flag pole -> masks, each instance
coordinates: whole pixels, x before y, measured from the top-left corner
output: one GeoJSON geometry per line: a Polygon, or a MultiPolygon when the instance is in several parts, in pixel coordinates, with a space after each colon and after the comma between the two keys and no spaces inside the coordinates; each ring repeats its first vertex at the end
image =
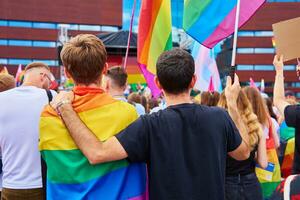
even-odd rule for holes
{"type": "Polygon", "coordinates": [[[128,58],[129,51],[130,47],[130,43],[132,32],[133,23],[134,19],[134,15],[136,6],[136,0],[134,0],[134,4],[133,5],[131,18],[130,23],[130,27],[128,37],[126,52],[125,57],[124,66],[123,66],[125,70],[126,70],[128,58]]]}
{"type": "Polygon", "coordinates": [[[231,64],[230,75],[232,79],[233,80],[236,68],[236,58],[237,42],[238,30],[239,24],[240,8],[240,0],[237,0],[236,16],[235,21],[234,35],[233,46],[232,57],[231,64]]]}

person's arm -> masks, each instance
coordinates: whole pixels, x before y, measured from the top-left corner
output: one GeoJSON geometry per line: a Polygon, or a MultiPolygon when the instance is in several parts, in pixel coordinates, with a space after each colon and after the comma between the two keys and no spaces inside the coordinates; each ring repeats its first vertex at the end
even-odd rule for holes
{"type": "Polygon", "coordinates": [[[266,168],[268,165],[268,160],[266,148],[266,139],[261,129],[261,133],[262,135],[259,141],[257,152],[257,162],[262,168],[266,168]]]}
{"type": "Polygon", "coordinates": [[[272,129],[272,136],[274,140],[276,150],[277,149],[280,147],[280,141],[279,137],[277,133],[274,125],[272,121],[271,123],[272,129]]]}
{"type": "Polygon", "coordinates": [[[67,128],[71,136],[76,144],[82,152],[87,158],[91,164],[95,164],[117,160],[123,159],[127,157],[127,153],[119,142],[115,137],[109,138],[106,142],[101,142],[81,120],[77,114],[74,110],[70,102],[70,93],[61,93],[56,96],[51,104],[52,107],[56,109],[59,113],[67,128]]]}
{"type": "Polygon", "coordinates": [[[229,153],[230,156],[237,160],[244,160],[248,158],[250,154],[249,141],[249,137],[246,125],[244,123],[240,114],[238,110],[237,104],[237,100],[239,93],[241,89],[238,76],[235,73],[235,79],[233,85],[231,79],[228,75],[227,80],[227,82],[225,90],[225,94],[228,108],[228,112],[239,132],[242,139],[242,142],[240,146],[236,149],[230,152],[229,153]]]}
{"type": "Polygon", "coordinates": [[[281,57],[279,59],[277,55],[275,55],[273,63],[274,67],[275,67],[276,73],[274,87],[274,96],[273,98],[274,104],[283,116],[284,115],[284,111],[287,106],[290,105],[286,100],[284,93],[284,83],[283,66],[284,68],[283,60],[283,56],[279,56],[281,57]]]}

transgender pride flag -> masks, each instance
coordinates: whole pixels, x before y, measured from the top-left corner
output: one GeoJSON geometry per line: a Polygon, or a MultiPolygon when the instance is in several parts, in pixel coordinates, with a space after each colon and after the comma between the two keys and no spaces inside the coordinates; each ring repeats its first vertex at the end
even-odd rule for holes
{"type": "Polygon", "coordinates": [[[215,91],[221,92],[222,91],[222,87],[218,70],[216,62],[213,55],[212,50],[207,48],[200,44],[196,42],[195,41],[194,46],[192,52],[192,56],[194,57],[195,61],[195,73],[197,76],[197,81],[195,85],[195,88],[201,91],[207,91],[210,85],[210,81],[212,78],[212,81],[215,91]]]}
{"type": "MultiPolygon", "coordinates": [[[[184,8],[183,27],[188,34],[196,40],[205,46],[209,48],[213,47],[220,41],[232,34],[234,31],[235,20],[237,4],[238,0],[184,0],[184,8]]],[[[240,10],[239,27],[240,27],[249,20],[249,19],[256,11],[266,0],[240,0],[240,10]]]]}

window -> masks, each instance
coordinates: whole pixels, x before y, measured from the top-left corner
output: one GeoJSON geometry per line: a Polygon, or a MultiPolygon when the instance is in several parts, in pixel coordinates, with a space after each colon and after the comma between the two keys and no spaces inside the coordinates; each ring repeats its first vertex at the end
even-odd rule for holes
{"type": "Polygon", "coordinates": [[[30,40],[8,40],[8,45],[11,46],[32,46],[32,41],[30,40]]]}
{"type": "Polygon", "coordinates": [[[265,71],[263,70],[269,71],[273,71],[274,70],[274,66],[272,65],[255,65],[254,68],[256,70],[260,70],[265,71]]]}
{"type": "Polygon", "coordinates": [[[77,24],[59,24],[58,23],[57,28],[60,29],[60,27],[67,27],[69,31],[70,30],[79,30],[79,25],[77,24]]]}
{"type": "Polygon", "coordinates": [[[118,30],[118,28],[117,27],[109,26],[101,26],[101,31],[112,32],[117,32],[118,30]]]}
{"type": "Polygon", "coordinates": [[[56,47],[56,42],[46,41],[33,41],[33,47],[56,47]]]}
{"type": "Polygon", "coordinates": [[[8,40],[0,39],[0,45],[3,46],[8,45],[8,40]]]}
{"type": "Polygon", "coordinates": [[[243,37],[253,37],[254,36],[254,32],[252,31],[239,31],[238,34],[238,36],[243,37]]]}
{"type": "Polygon", "coordinates": [[[240,71],[249,70],[253,70],[253,65],[237,65],[237,70],[242,70],[240,71]]]}
{"type": "Polygon", "coordinates": [[[79,25],[79,30],[95,31],[100,31],[100,26],[92,25],[79,25]]]}
{"type": "Polygon", "coordinates": [[[32,62],[32,60],[30,59],[8,59],[8,64],[15,65],[20,65],[18,64],[26,65],[32,62]]]}
{"type": "Polygon", "coordinates": [[[238,34],[238,36],[243,37],[271,37],[273,36],[273,32],[271,31],[239,31],[238,34]]]}
{"type": "Polygon", "coordinates": [[[254,53],[259,54],[264,54],[262,53],[270,54],[274,54],[275,53],[275,49],[273,48],[255,48],[254,51],[254,53]]]}
{"type": "Polygon", "coordinates": [[[48,29],[56,29],[57,27],[58,26],[54,23],[47,23],[33,22],[33,28],[37,28],[48,29]]]}
{"type": "Polygon", "coordinates": [[[31,28],[32,26],[32,22],[20,21],[8,21],[8,26],[17,27],[26,27],[31,28]]]}
{"type": "Polygon", "coordinates": [[[8,22],[5,20],[0,20],[0,26],[8,26],[8,22]]]}
{"type": "Polygon", "coordinates": [[[102,26],[98,25],[76,24],[62,24],[58,23],[40,22],[25,21],[5,20],[0,20],[0,26],[18,27],[29,28],[48,29],[59,29],[61,25],[62,26],[67,26],[69,30],[76,30],[95,31],[118,31],[119,29],[119,27],[115,26],[102,26]]]}
{"type": "Polygon", "coordinates": [[[54,60],[42,60],[34,59],[33,62],[41,62],[46,64],[52,66],[58,65],[58,61],[54,60]]]}
{"type": "Polygon", "coordinates": [[[269,37],[273,36],[273,32],[271,31],[255,31],[254,35],[257,37],[269,37]]]}
{"type": "Polygon", "coordinates": [[[254,48],[237,48],[237,53],[242,54],[250,54],[254,53],[254,48]]]}
{"type": "Polygon", "coordinates": [[[284,70],[291,71],[295,71],[296,70],[296,66],[294,65],[285,65],[284,68],[284,70]]]}
{"type": "Polygon", "coordinates": [[[4,58],[0,58],[0,64],[8,64],[8,60],[4,58]]]}

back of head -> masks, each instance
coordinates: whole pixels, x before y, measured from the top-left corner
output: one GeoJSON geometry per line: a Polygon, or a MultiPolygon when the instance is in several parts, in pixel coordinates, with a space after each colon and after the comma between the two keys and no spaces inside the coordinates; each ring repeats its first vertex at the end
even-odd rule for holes
{"type": "Polygon", "coordinates": [[[267,110],[266,105],[259,91],[255,88],[247,86],[248,87],[246,87],[242,89],[245,93],[251,104],[254,112],[257,116],[259,121],[262,125],[268,126],[268,118],[269,116],[267,110]]]}
{"type": "Polygon", "coordinates": [[[157,69],[157,74],[158,80],[162,87],[167,93],[174,94],[179,94],[188,90],[193,76],[195,71],[195,66],[193,57],[189,53],[182,49],[178,48],[174,48],[173,50],[167,51],[161,54],[157,61],[156,67],[157,69]]]}
{"type": "Polygon", "coordinates": [[[104,45],[102,41],[94,35],[88,34],[80,34],[73,38],[68,42],[64,45],[60,55],[64,66],[66,70],[70,75],[73,79],[76,84],[81,84],[88,85],[100,81],[101,75],[105,66],[107,59],[107,53],[104,45]]]}
{"type": "Polygon", "coordinates": [[[127,81],[127,77],[128,77],[127,73],[124,68],[117,66],[109,68],[107,72],[106,77],[111,80],[112,87],[120,88],[125,89],[127,81]]]}
{"type": "Polygon", "coordinates": [[[202,92],[201,95],[201,103],[202,105],[213,106],[217,106],[220,96],[221,95],[217,92],[211,92],[205,91],[207,92],[202,92]]]}
{"type": "Polygon", "coordinates": [[[26,85],[33,85],[40,88],[48,89],[51,83],[51,75],[50,68],[45,64],[41,62],[33,62],[29,64],[25,67],[24,81],[23,84],[26,85]]]}
{"type": "Polygon", "coordinates": [[[297,103],[297,99],[295,95],[295,92],[291,91],[292,90],[287,90],[286,92],[285,90],[285,95],[287,102],[293,105],[296,105],[297,103]]]}
{"type": "Polygon", "coordinates": [[[8,74],[0,74],[0,92],[2,92],[13,88],[17,85],[16,84],[14,77],[8,74]]]}

